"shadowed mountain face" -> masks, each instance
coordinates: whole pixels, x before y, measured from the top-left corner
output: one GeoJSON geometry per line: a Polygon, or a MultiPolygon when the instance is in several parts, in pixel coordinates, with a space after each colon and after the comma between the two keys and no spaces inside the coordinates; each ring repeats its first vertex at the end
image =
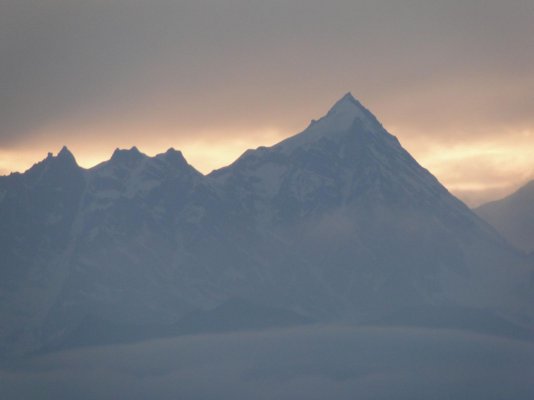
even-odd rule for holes
{"type": "Polygon", "coordinates": [[[477,208],[475,212],[492,225],[513,245],[527,252],[534,252],[534,180],[527,184],[511,195],[503,199],[485,204],[477,208]]]}
{"type": "Polygon", "coordinates": [[[303,132],[272,147],[249,150],[232,165],[204,176],[188,165],[180,152],[172,150],[151,158],[134,149],[116,151],[110,160],[86,171],[78,167],[66,148],[55,157],[50,156],[25,173],[0,178],[0,211],[2,263],[0,271],[0,342],[4,351],[61,346],[62,341],[84,342],[72,337],[92,320],[109,322],[99,325],[151,327],[145,331],[163,331],[179,323],[183,332],[195,330],[182,325],[191,319],[217,332],[217,322],[228,314],[222,306],[235,297],[255,306],[254,310],[277,310],[273,320],[335,320],[376,321],[399,310],[420,309],[488,309],[512,319],[528,321],[532,286],[526,260],[462,203],[451,195],[428,171],[421,167],[360,103],[348,93],[323,118],[314,122],[303,132]]]}

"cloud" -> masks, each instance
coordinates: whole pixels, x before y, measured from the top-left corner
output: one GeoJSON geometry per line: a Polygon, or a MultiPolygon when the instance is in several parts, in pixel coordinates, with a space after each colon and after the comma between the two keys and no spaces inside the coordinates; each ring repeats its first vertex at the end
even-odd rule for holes
{"type": "Polygon", "coordinates": [[[131,345],[90,348],[35,357],[0,371],[3,394],[10,398],[41,399],[108,399],[119,398],[142,399],[249,399],[323,399],[327,398],[346,399],[363,398],[386,399],[496,399],[500,398],[529,399],[534,395],[534,348],[531,342],[522,342],[456,331],[420,329],[324,326],[261,332],[195,336],[153,341],[131,345]]]}
{"type": "MultiPolygon", "coordinates": [[[[190,147],[198,168],[207,171],[232,161],[238,151],[267,144],[264,132],[276,132],[276,137],[286,137],[303,129],[311,119],[321,116],[341,95],[350,90],[363,101],[408,148],[417,147],[420,141],[466,143],[474,139],[492,138],[506,144],[515,133],[533,128],[534,53],[532,47],[534,5],[525,1],[471,0],[467,1],[409,0],[335,0],[327,3],[317,0],[262,1],[256,0],[147,1],[139,0],[82,1],[40,0],[6,0],[0,7],[0,53],[3,61],[0,67],[0,150],[16,152],[27,158],[30,152],[45,154],[66,144],[75,149],[83,164],[107,158],[114,147],[130,147],[133,143],[150,154],[171,147],[190,147]],[[225,139],[235,144],[217,147],[217,158],[203,152],[199,143],[225,139]],[[100,150],[83,145],[92,142],[100,144],[100,150]]],[[[20,162],[11,169],[27,169],[28,162],[20,162]]],[[[428,157],[433,153],[423,152],[415,156],[428,157]]]]}

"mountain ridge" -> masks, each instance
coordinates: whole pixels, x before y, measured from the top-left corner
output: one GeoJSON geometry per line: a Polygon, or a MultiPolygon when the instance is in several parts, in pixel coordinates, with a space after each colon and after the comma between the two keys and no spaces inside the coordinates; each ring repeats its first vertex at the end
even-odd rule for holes
{"type": "Polygon", "coordinates": [[[0,239],[0,249],[7,255],[0,271],[0,332],[0,353],[14,347],[22,351],[59,343],[84,324],[88,316],[122,325],[172,325],[189,313],[214,309],[233,297],[298,314],[318,321],[345,319],[359,321],[379,318],[401,308],[448,306],[493,310],[514,319],[531,319],[527,300],[532,298],[532,287],[525,278],[532,271],[523,256],[510,246],[490,226],[449,193],[429,171],[423,168],[368,111],[348,93],[324,116],[302,132],[271,147],[248,150],[232,164],[205,176],[196,170],[174,148],[150,158],[135,148],[115,151],[111,159],[89,169],[80,168],[66,147],[25,172],[0,180],[0,222],[7,227],[0,239]]]}
{"type": "Polygon", "coordinates": [[[501,199],[489,202],[478,207],[474,210],[479,216],[487,221],[493,226],[512,244],[523,251],[532,253],[534,250],[534,180],[531,180],[511,194],[501,199]]]}

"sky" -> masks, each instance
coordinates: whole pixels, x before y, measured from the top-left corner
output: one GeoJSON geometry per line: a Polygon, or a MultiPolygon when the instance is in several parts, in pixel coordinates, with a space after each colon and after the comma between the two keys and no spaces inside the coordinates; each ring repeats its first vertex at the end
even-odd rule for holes
{"type": "Polygon", "coordinates": [[[204,173],[230,163],[247,149],[275,143],[304,129],[310,121],[324,115],[337,99],[349,91],[364,104],[422,165],[432,172],[452,191],[472,206],[507,194],[534,177],[534,14],[533,0],[198,0],[3,0],[0,4],[0,174],[23,170],[66,144],[85,168],[109,158],[115,148],[128,148],[134,145],[151,156],[172,147],[182,150],[189,162],[204,173]]]}

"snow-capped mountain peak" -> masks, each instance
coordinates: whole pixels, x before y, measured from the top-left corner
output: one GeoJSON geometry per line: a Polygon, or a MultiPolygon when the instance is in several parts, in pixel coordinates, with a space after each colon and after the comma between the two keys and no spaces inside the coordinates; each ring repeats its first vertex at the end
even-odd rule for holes
{"type": "Polygon", "coordinates": [[[281,142],[276,146],[286,152],[291,151],[299,147],[305,146],[310,143],[314,143],[323,139],[332,139],[345,137],[346,132],[363,132],[361,131],[373,132],[377,134],[385,132],[383,128],[374,115],[370,112],[349,92],[334,104],[325,116],[317,120],[313,120],[311,124],[302,132],[281,142]]]}
{"type": "Polygon", "coordinates": [[[330,109],[325,118],[325,122],[336,122],[340,127],[344,125],[346,129],[350,128],[356,118],[363,120],[370,118],[375,119],[372,115],[358,100],[354,98],[352,94],[349,92],[334,104],[334,106],[330,109]]]}

